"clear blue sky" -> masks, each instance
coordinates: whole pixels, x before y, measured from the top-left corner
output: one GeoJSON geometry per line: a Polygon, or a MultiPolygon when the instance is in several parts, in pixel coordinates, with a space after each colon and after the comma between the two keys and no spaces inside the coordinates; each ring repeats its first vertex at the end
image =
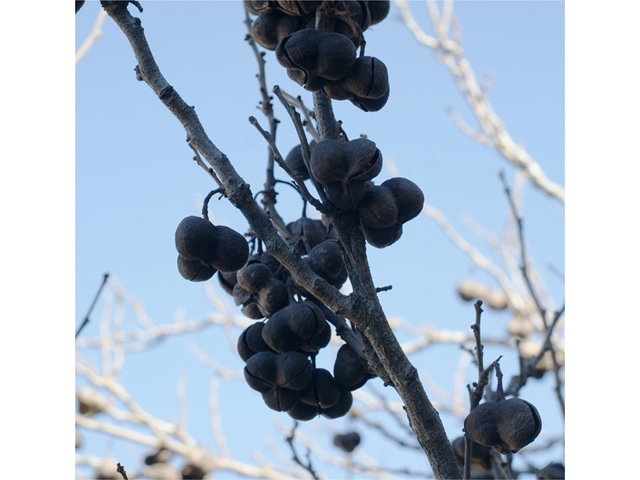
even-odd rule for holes
{"type": "MultiPolygon", "coordinates": [[[[105,272],[113,274],[129,293],[141,300],[154,324],[172,323],[176,310],[183,310],[188,321],[202,318],[213,309],[200,284],[187,282],[177,274],[174,230],[183,217],[199,213],[193,203],[214,188],[211,180],[192,160],[182,127],[145,84],[134,79],[135,58],[122,32],[107,18],[101,37],[76,68],[76,324],[81,321],[105,272]]],[[[486,256],[493,252],[467,229],[466,217],[489,231],[500,234],[509,211],[497,174],[503,169],[513,185],[513,170],[497,153],[461,135],[447,112],[452,108],[473,126],[477,125],[445,67],[413,39],[393,6],[389,18],[366,32],[367,54],[383,60],[389,71],[391,94],[388,104],[378,113],[363,113],[347,102],[334,102],[334,110],[351,139],[366,133],[399,170],[422,188],[427,203],[442,211],[462,236],[474,242],[486,256]]],[[[145,2],[140,17],[155,58],[166,79],[197,112],[212,141],[226,154],[255,193],[264,182],[266,143],[246,119],[253,114],[266,127],[266,121],[257,109],[256,59],[243,39],[246,33],[241,2],[145,2]]],[[[491,102],[515,141],[523,144],[552,180],[564,186],[564,4],[560,2],[456,2],[454,10],[461,26],[465,53],[479,79],[492,72],[491,102]]],[[[480,271],[472,272],[467,258],[455,249],[433,222],[421,217],[406,224],[401,241],[383,250],[369,249],[375,283],[394,287],[380,296],[387,315],[400,315],[415,325],[428,324],[441,329],[466,330],[473,320],[473,307],[458,300],[454,285],[470,276],[489,281],[480,271]]],[[[220,328],[169,340],[149,352],[130,355],[120,378],[139,405],[165,420],[178,415],[174,388],[182,371],[188,371],[190,432],[197,440],[212,444],[207,399],[210,375],[184,347],[190,341],[231,369],[242,369],[242,361],[233,355],[220,328]]],[[[272,425],[275,416],[290,425],[289,416],[272,412],[242,380],[221,387],[224,431],[233,457],[250,462],[253,449],[265,452],[263,436],[268,434],[281,442],[272,425]]],[[[558,203],[527,185],[524,206],[527,243],[556,303],[564,303],[564,285],[547,267],[551,264],[564,272],[564,215],[558,203]]],[[[434,348],[415,357],[415,364],[449,392],[460,351],[456,346],[434,348]]],[[[538,406],[550,436],[563,431],[549,378],[528,384],[521,395],[538,406]]],[[[426,470],[426,460],[417,454],[395,453],[392,459],[377,434],[365,431],[365,448],[381,461],[398,468],[410,461],[415,470],[426,470]]],[[[291,81],[270,52],[267,56],[267,82],[312,103],[310,94],[291,81]]],[[[243,232],[248,224],[225,200],[209,205],[214,219],[243,232]]],[[[76,48],[85,40],[99,10],[98,2],[88,2],[76,17],[76,48]]],[[[276,116],[282,120],[276,138],[283,154],[298,142],[284,110],[276,104],[276,116]]],[[[278,208],[287,222],[297,219],[302,205],[292,192],[282,189],[278,208]]],[[[117,441],[111,453],[125,464],[136,464],[145,449],[117,441]]],[[[502,332],[510,315],[488,311],[483,319],[487,334],[502,332]]],[[[87,446],[81,452],[101,455],[109,443],[104,435],[83,433],[87,446]]],[[[410,3],[418,23],[430,33],[424,2],[410,3]]],[[[97,336],[102,303],[99,303],[82,337],[97,336]]],[[[451,439],[461,434],[461,421],[442,415],[451,439]]],[[[347,420],[317,420],[324,428],[346,429],[347,420]]],[[[502,365],[506,379],[517,370],[512,356],[502,365]]],[[[486,347],[487,356],[496,357],[505,352],[486,347]]],[[[561,460],[561,450],[554,455],[541,461],[561,460]]],[[[224,296],[215,276],[211,283],[224,296]]],[[[125,321],[134,322],[130,311],[125,321]]],[[[331,477],[330,468],[320,472],[331,477]]]]}

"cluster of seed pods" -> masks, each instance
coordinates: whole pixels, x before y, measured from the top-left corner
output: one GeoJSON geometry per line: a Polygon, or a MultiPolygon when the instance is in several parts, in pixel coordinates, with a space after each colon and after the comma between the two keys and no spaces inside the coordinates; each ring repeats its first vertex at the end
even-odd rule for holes
{"type": "Polygon", "coordinates": [[[382,170],[382,154],[373,141],[365,138],[360,138],[347,142],[332,140],[324,140],[314,145],[311,151],[310,166],[313,176],[322,186],[329,201],[344,210],[358,209],[362,229],[366,240],[374,247],[383,248],[396,242],[402,236],[402,225],[417,216],[423,208],[424,196],[421,190],[416,184],[405,178],[392,178],[377,186],[372,181],[382,170]]]}
{"type": "Polygon", "coordinates": [[[258,16],[252,24],[252,36],[257,43],[267,49],[275,51],[278,62],[287,69],[288,76],[309,91],[323,90],[328,97],[337,100],[349,100],[363,111],[378,111],[385,105],[389,97],[388,72],[383,62],[374,57],[361,55],[357,57],[357,48],[364,46],[364,32],[369,26],[381,22],[389,13],[389,1],[337,1],[322,13],[329,19],[324,21],[322,31],[317,30],[319,1],[270,1],[246,0],[245,4],[250,12],[258,16]]]}
{"type": "MultiPolygon", "coordinates": [[[[223,289],[232,296],[244,315],[251,319],[264,321],[253,323],[240,335],[237,346],[239,356],[246,362],[245,377],[249,386],[261,393],[267,406],[278,411],[285,411],[296,420],[310,420],[318,415],[335,418],[345,415],[351,407],[353,400],[351,392],[373,377],[366,363],[346,344],[340,348],[332,372],[315,366],[315,357],[321,349],[327,346],[331,338],[331,328],[326,315],[335,316],[319,301],[297,284],[286,269],[270,253],[260,252],[250,255],[247,241],[238,233],[226,227],[215,226],[207,220],[197,217],[188,217],[180,223],[176,232],[176,247],[179,253],[178,268],[183,277],[192,281],[208,280],[218,269],[218,278],[223,289]],[[184,262],[194,262],[193,272],[183,267],[184,262]]],[[[286,226],[293,240],[293,246],[303,253],[303,261],[316,273],[338,289],[348,278],[334,231],[327,231],[321,221],[304,217],[286,226]]]]}

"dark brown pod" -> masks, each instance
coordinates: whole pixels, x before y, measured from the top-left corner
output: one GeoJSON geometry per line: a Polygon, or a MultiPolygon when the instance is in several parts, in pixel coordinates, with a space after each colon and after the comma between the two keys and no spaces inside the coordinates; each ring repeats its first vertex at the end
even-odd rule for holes
{"type": "Polygon", "coordinates": [[[302,26],[302,17],[288,15],[278,10],[267,13],[263,13],[254,20],[251,29],[251,33],[254,40],[260,45],[268,50],[275,51],[278,43],[281,39],[300,30],[302,26]]]}
{"type": "Polygon", "coordinates": [[[265,316],[263,312],[258,303],[252,302],[253,303],[248,303],[242,307],[241,312],[244,315],[248,318],[255,320],[259,320],[264,318],[265,316]]]}
{"type": "Polygon", "coordinates": [[[286,285],[280,281],[274,278],[271,278],[263,289],[257,294],[257,304],[264,317],[270,317],[283,308],[289,305],[289,294],[286,285]]]}
{"type": "Polygon", "coordinates": [[[236,284],[233,288],[233,292],[234,302],[236,306],[243,305],[252,302],[252,298],[251,294],[244,290],[240,284],[236,282],[236,284]]]}
{"type": "Polygon", "coordinates": [[[267,284],[272,277],[272,271],[268,266],[262,263],[253,263],[245,266],[239,270],[236,275],[237,279],[237,282],[244,290],[253,295],[258,294],[267,284]]]}
{"type": "Polygon", "coordinates": [[[313,419],[320,414],[320,408],[316,405],[310,405],[304,402],[298,401],[291,409],[287,410],[288,415],[296,420],[303,421],[308,421],[313,419]]]}
{"type": "Polygon", "coordinates": [[[294,351],[306,344],[323,331],[326,325],[326,321],[323,314],[317,306],[311,302],[306,301],[300,303],[296,302],[292,303],[278,311],[270,317],[262,332],[262,336],[265,342],[275,351],[279,353],[290,352],[294,351]]]}
{"type": "Polygon", "coordinates": [[[321,414],[325,417],[331,419],[342,417],[348,413],[353,403],[353,396],[349,390],[340,389],[340,397],[337,404],[331,407],[324,409],[322,409],[321,414]]]}
{"type": "Polygon", "coordinates": [[[318,91],[329,81],[339,80],[345,77],[349,72],[356,59],[356,49],[353,43],[346,36],[333,32],[320,32],[310,29],[304,29],[280,39],[276,49],[276,57],[279,63],[288,69],[288,75],[307,90],[318,91]]]}
{"type": "Polygon", "coordinates": [[[237,346],[238,354],[246,363],[250,357],[260,352],[274,352],[262,338],[262,331],[264,327],[264,323],[259,322],[251,325],[241,333],[238,339],[237,346]]]}
{"type": "Polygon", "coordinates": [[[390,4],[389,0],[370,0],[367,2],[370,13],[370,25],[374,25],[379,23],[386,18],[389,12],[390,8],[390,4]]]}
{"type": "Polygon", "coordinates": [[[388,91],[381,97],[376,99],[372,99],[360,97],[355,97],[350,100],[353,104],[362,110],[366,112],[374,112],[378,111],[384,107],[388,101],[390,90],[386,90],[388,91]]]}
{"type": "Polygon", "coordinates": [[[333,444],[345,452],[350,453],[354,451],[356,447],[360,444],[361,440],[360,435],[356,432],[347,432],[349,433],[335,435],[333,444]]]}
{"type": "Polygon", "coordinates": [[[218,236],[218,240],[220,247],[215,249],[210,265],[221,271],[228,273],[236,271],[243,267],[247,261],[249,254],[249,248],[244,236],[229,227],[223,226],[217,226],[216,229],[218,236]]]}
{"type": "Polygon", "coordinates": [[[325,325],[323,329],[318,333],[311,338],[306,344],[301,346],[300,349],[302,352],[309,353],[316,353],[321,349],[327,346],[330,341],[331,337],[331,329],[328,322],[325,321],[325,325]]]}
{"type": "Polygon", "coordinates": [[[284,388],[296,391],[301,391],[308,385],[311,380],[312,373],[311,364],[306,356],[297,352],[290,352],[282,354],[278,354],[269,352],[259,352],[249,358],[244,370],[245,378],[250,387],[262,393],[272,391],[277,388],[284,388]]]}
{"type": "Polygon", "coordinates": [[[301,391],[300,398],[300,402],[319,407],[320,411],[335,406],[340,399],[340,390],[331,373],[325,369],[317,368],[313,370],[311,383],[305,389],[301,391]]]}
{"type": "Polygon", "coordinates": [[[358,209],[361,221],[369,226],[376,228],[383,228],[392,226],[397,222],[398,216],[398,212],[397,201],[392,193],[384,184],[379,186],[374,186],[366,189],[366,193],[361,203],[359,204],[358,209]]]}
{"type": "Polygon", "coordinates": [[[341,2],[335,2],[336,11],[335,20],[336,18],[335,31],[349,37],[356,47],[359,47],[363,32],[370,26],[370,13],[365,1],[351,1],[341,2]]]}
{"type": "MultiPolygon", "coordinates": [[[[297,145],[288,153],[285,159],[285,163],[303,180],[309,179],[309,173],[303,159],[301,151],[301,145],[297,145]]],[[[310,151],[311,151],[315,145],[315,141],[313,140],[309,143],[310,151]]]]}
{"type": "Polygon", "coordinates": [[[389,88],[388,72],[384,63],[375,57],[365,56],[358,58],[349,74],[342,82],[356,97],[371,99],[377,99],[382,97],[388,92],[389,88]]]}
{"type": "Polygon", "coordinates": [[[181,472],[182,480],[200,480],[204,478],[208,471],[204,469],[200,465],[192,463],[188,463],[188,464],[184,466],[181,472]]]}
{"type": "MultiPolygon", "coordinates": [[[[484,472],[491,470],[491,448],[477,443],[471,440],[472,444],[471,461],[471,465],[473,469],[484,472]]],[[[464,436],[455,439],[451,444],[453,452],[459,467],[462,471],[464,467],[464,459],[465,441],[464,436]]]]}
{"type": "Polygon", "coordinates": [[[359,357],[348,344],[344,344],[338,351],[334,367],[334,377],[339,387],[344,390],[353,391],[363,386],[367,380],[374,377],[369,373],[366,361],[359,357]]]}
{"type": "Polygon", "coordinates": [[[221,286],[229,295],[233,295],[233,288],[237,283],[236,272],[226,273],[222,272],[218,272],[218,276],[219,282],[221,286]]]}
{"type": "Polygon", "coordinates": [[[330,201],[340,208],[347,209],[353,209],[357,207],[366,193],[365,182],[372,179],[380,173],[382,166],[382,154],[376,147],[375,143],[365,138],[361,138],[344,143],[333,140],[324,140],[318,143],[311,154],[310,164],[313,176],[323,185],[330,201]]]}
{"type": "Polygon", "coordinates": [[[377,248],[384,248],[391,245],[400,239],[403,231],[402,229],[402,225],[396,224],[389,227],[378,229],[369,226],[362,222],[361,225],[363,232],[365,238],[369,244],[377,248]]]}
{"type": "Polygon", "coordinates": [[[197,260],[187,260],[178,254],[177,262],[178,270],[182,277],[190,281],[199,282],[208,280],[216,273],[216,269],[197,260]]]}
{"type": "Polygon", "coordinates": [[[530,403],[518,398],[486,402],[475,408],[466,418],[464,424],[464,430],[476,442],[486,446],[495,448],[499,453],[515,453],[533,441],[541,431],[541,420],[537,409],[530,403]]]}
{"type": "MultiPolygon", "coordinates": [[[[304,217],[286,225],[287,230],[290,232],[294,240],[294,245],[301,247],[305,247],[304,250],[307,253],[314,247],[327,239],[327,230],[321,221],[304,217]]],[[[335,233],[333,230],[331,233],[333,237],[335,237],[335,233]]]]}
{"type": "Polygon", "coordinates": [[[341,288],[348,276],[342,255],[336,241],[334,240],[326,240],[312,248],[305,260],[308,266],[317,274],[337,288],[341,288]]]}
{"type": "Polygon", "coordinates": [[[421,189],[413,182],[405,178],[399,177],[395,177],[386,181],[382,184],[392,192],[396,199],[398,211],[398,223],[405,223],[414,218],[422,211],[424,203],[424,195],[421,189]]]}

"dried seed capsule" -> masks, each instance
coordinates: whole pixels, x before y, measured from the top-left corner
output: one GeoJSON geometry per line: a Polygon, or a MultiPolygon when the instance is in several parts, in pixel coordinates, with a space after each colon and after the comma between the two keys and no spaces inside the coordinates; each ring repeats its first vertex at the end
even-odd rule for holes
{"type": "Polygon", "coordinates": [[[348,1],[344,2],[335,2],[336,12],[334,17],[336,20],[335,31],[344,35],[351,39],[356,47],[360,46],[360,41],[363,37],[362,32],[366,30],[370,24],[370,13],[365,1],[348,1]]]}
{"type": "MultiPolygon", "coordinates": [[[[472,469],[484,472],[491,470],[491,448],[477,443],[472,441],[471,465],[472,469]]],[[[464,437],[457,437],[451,444],[453,452],[459,467],[462,471],[464,467],[464,458],[465,442],[464,437]]]]}
{"type": "Polygon", "coordinates": [[[369,0],[367,3],[369,8],[371,21],[370,20],[370,25],[374,25],[379,23],[386,18],[389,12],[390,8],[390,4],[389,0],[369,0]]]}
{"type": "Polygon", "coordinates": [[[503,310],[508,308],[507,298],[504,292],[500,290],[490,290],[487,294],[485,298],[486,303],[491,309],[496,310],[503,310]]]}
{"type": "Polygon", "coordinates": [[[295,0],[277,0],[278,8],[289,15],[302,16],[315,10],[316,6],[320,4],[320,1],[310,0],[299,1],[295,0]]]}
{"type": "Polygon", "coordinates": [[[457,291],[461,298],[465,301],[471,301],[477,299],[486,298],[488,291],[487,287],[483,284],[479,282],[471,280],[466,280],[459,283],[457,287],[457,291]]]}
{"type": "Polygon", "coordinates": [[[507,330],[510,335],[517,336],[521,338],[525,338],[533,333],[533,326],[528,318],[520,315],[516,315],[511,319],[507,325],[507,330]]]}
{"type": "Polygon", "coordinates": [[[297,352],[290,352],[282,354],[278,354],[269,352],[259,352],[249,358],[244,370],[246,380],[250,387],[262,393],[272,391],[278,388],[283,388],[298,391],[303,390],[310,383],[312,373],[311,364],[306,356],[297,352]]]}
{"type": "Polygon", "coordinates": [[[316,145],[311,154],[310,166],[314,176],[323,186],[330,201],[337,206],[346,210],[356,208],[362,200],[366,192],[365,183],[379,174],[382,167],[382,154],[373,141],[363,138],[344,143],[333,140],[324,140],[316,145]]]}
{"type": "Polygon", "coordinates": [[[295,241],[294,245],[305,247],[304,249],[307,253],[314,247],[329,238],[336,238],[335,231],[331,231],[329,235],[327,235],[327,230],[320,220],[315,220],[304,217],[294,222],[287,224],[286,227],[295,241]]]}
{"type": "Polygon", "coordinates": [[[378,111],[384,107],[388,101],[390,90],[386,90],[388,91],[381,97],[376,99],[372,99],[361,97],[356,97],[350,100],[353,104],[362,110],[366,112],[374,112],[378,111]]]}
{"type": "Polygon", "coordinates": [[[361,439],[360,435],[356,432],[347,432],[349,433],[335,435],[333,444],[347,453],[351,453],[360,443],[361,439]]]}
{"type": "Polygon", "coordinates": [[[337,82],[328,84],[324,87],[324,91],[330,98],[341,99],[363,98],[366,99],[378,99],[384,96],[389,90],[388,72],[384,63],[375,57],[364,56],[357,59],[348,75],[343,79],[337,82]],[[343,98],[337,98],[332,95],[335,94],[343,98]],[[344,94],[349,91],[348,97],[344,94]]]}
{"type": "Polygon", "coordinates": [[[302,17],[288,15],[278,10],[263,13],[254,20],[251,29],[252,36],[257,43],[268,50],[275,51],[278,43],[281,39],[296,32],[302,28],[302,17]]]}
{"type": "Polygon", "coordinates": [[[221,286],[229,295],[233,295],[233,288],[237,283],[236,272],[225,273],[223,272],[218,272],[218,276],[219,282],[221,286]]]}
{"type": "Polygon", "coordinates": [[[264,317],[270,317],[280,310],[289,305],[289,295],[286,285],[280,281],[272,277],[264,288],[257,294],[257,304],[260,311],[264,317]]]}
{"type": "Polygon", "coordinates": [[[281,65],[288,69],[288,75],[298,83],[311,91],[318,91],[329,81],[339,80],[345,77],[349,72],[356,59],[356,48],[349,38],[338,33],[330,32],[320,32],[310,29],[304,29],[281,39],[276,48],[276,58],[281,65]]]}
{"type": "Polygon", "coordinates": [[[188,280],[196,282],[204,281],[208,280],[216,273],[216,269],[197,260],[187,260],[178,254],[177,262],[178,270],[182,277],[188,280]]]}
{"type": "Polygon", "coordinates": [[[310,269],[337,288],[341,288],[348,276],[342,255],[336,241],[332,240],[326,240],[312,248],[305,260],[310,269]]]}
{"type": "Polygon", "coordinates": [[[344,344],[338,351],[334,367],[334,377],[340,388],[350,391],[356,390],[364,385],[367,380],[374,377],[368,370],[367,362],[359,357],[348,344],[344,344]]]}
{"type": "MultiPolygon", "coordinates": [[[[285,158],[285,162],[302,180],[306,180],[310,178],[309,173],[303,159],[301,149],[301,145],[299,144],[290,151],[285,158]]],[[[315,145],[315,140],[313,140],[309,143],[310,151],[311,151],[315,145]]]]}
{"type": "Polygon", "coordinates": [[[210,222],[200,217],[191,216],[183,219],[176,229],[175,240],[177,251],[185,260],[198,261],[211,267],[224,272],[232,272],[238,270],[246,263],[249,253],[249,249],[246,241],[242,235],[227,227],[214,225],[210,222]]]}
{"type": "Polygon", "coordinates": [[[335,406],[340,399],[340,390],[338,386],[330,372],[321,368],[317,368],[313,370],[311,383],[305,389],[301,391],[300,402],[319,407],[320,411],[335,406]]]}
{"type": "Polygon", "coordinates": [[[278,311],[270,317],[262,332],[262,336],[264,340],[274,351],[281,353],[294,351],[308,343],[325,329],[326,325],[325,317],[319,308],[311,302],[306,301],[301,303],[296,302],[292,303],[278,311]]]}
{"type": "Polygon", "coordinates": [[[475,408],[466,418],[464,424],[464,430],[474,441],[488,447],[492,447],[501,453],[514,453],[535,440],[541,430],[541,420],[537,409],[531,404],[519,398],[510,398],[512,399],[486,402],[475,408]]]}
{"type": "Polygon", "coordinates": [[[274,352],[262,338],[262,332],[265,324],[259,322],[251,325],[241,333],[238,339],[237,348],[239,356],[241,357],[243,361],[247,362],[250,357],[260,352],[274,352]]]}
{"type": "Polygon", "coordinates": [[[321,414],[325,417],[331,419],[342,417],[348,413],[353,403],[353,396],[349,390],[341,389],[340,392],[340,397],[337,404],[331,407],[322,410],[321,414]]]}
{"type": "Polygon", "coordinates": [[[262,263],[253,263],[245,266],[237,271],[237,282],[244,290],[253,295],[258,294],[267,284],[272,277],[272,272],[270,268],[262,263]]]}
{"type": "Polygon", "coordinates": [[[398,223],[403,224],[414,218],[422,211],[424,202],[424,195],[421,189],[413,182],[405,178],[399,177],[395,177],[386,181],[382,184],[392,192],[396,200],[398,211],[398,223]]]}
{"type": "Polygon", "coordinates": [[[392,226],[397,222],[398,216],[398,211],[397,202],[391,190],[386,187],[384,184],[367,188],[366,193],[361,203],[359,204],[358,209],[361,221],[369,226],[376,228],[383,228],[392,226]]]}
{"type": "Polygon", "coordinates": [[[363,232],[365,238],[369,244],[377,248],[384,248],[391,245],[400,239],[403,232],[401,224],[395,224],[389,227],[381,228],[375,228],[361,222],[361,225],[363,232]]]}
{"type": "Polygon", "coordinates": [[[277,8],[276,2],[272,0],[244,0],[245,5],[251,14],[258,15],[263,13],[267,13],[273,11],[277,8]]]}

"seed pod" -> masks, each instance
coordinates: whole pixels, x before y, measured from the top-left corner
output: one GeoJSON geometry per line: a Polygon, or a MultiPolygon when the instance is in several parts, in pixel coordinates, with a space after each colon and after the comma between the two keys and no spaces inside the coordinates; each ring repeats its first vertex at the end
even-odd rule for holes
{"type": "Polygon", "coordinates": [[[543,479],[547,480],[556,479],[565,479],[565,467],[562,463],[558,463],[552,462],[541,470],[538,470],[534,473],[536,474],[536,479],[543,479]]]}
{"type": "Polygon", "coordinates": [[[196,282],[204,281],[208,280],[216,273],[216,269],[197,260],[187,260],[178,254],[177,261],[178,271],[182,277],[188,280],[196,282]]]}
{"type": "Polygon", "coordinates": [[[541,430],[541,420],[537,409],[531,404],[519,398],[509,398],[511,399],[486,402],[475,408],[466,418],[464,424],[464,430],[474,441],[488,447],[492,447],[501,453],[514,453],[535,440],[541,430]]]}
{"type": "Polygon", "coordinates": [[[533,333],[533,327],[531,323],[527,317],[519,315],[516,315],[511,319],[507,325],[507,330],[510,335],[517,336],[521,338],[525,338],[533,333]]]}
{"type": "Polygon", "coordinates": [[[270,0],[244,0],[244,3],[251,14],[258,15],[274,11],[277,7],[276,1],[270,0]]]}
{"type": "Polygon", "coordinates": [[[335,31],[348,37],[353,42],[356,47],[360,47],[360,41],[363,37],[362,32],[366,30],[370,24],[370,13],[365,1],[347,1],[345,2],[335,2],[336,13],[335,17],[336,21],[335,26],[335,31]]]}
{"type": "MultiPolygon", "coordinates": [[[[299,144],[292,149],[287,155],[285,159],[285,163],[303,180],[309,179],[309,173],[303,159],[301,149],[301,145],[299,144]]],[[[313,140],[309,143],[310,151],[311,151],[315,145],[315,140],[313,140]]]]}
{"type": "Polygon", "coordinates": [[[270,317],[280,310],[289,305],[289,294],[286,285],[280,281],[272,277],[269,280],[267,284],[257,295],[257,304],[264,317],[270,317]]]}
{"type": "Polygon", "coordinates": [[[312,379],[310,383],[305,389],[301,391],[300,401],[309,405],[318,406],[320,410],[329,408],[335,406],[340,399],[340,390],[338,386],[330,372],[321,368],[317,368],[313,370],[312,379]]]}
{"type": "Polygon", "coordinates": [[[383,108],[386,104],[388,100],[390,92],[389,88],[386,93],[381,97],[376,99],[372,99],[361,97],[355,97],[349,101],[362,110],[366,112],[374,112],[378,111],[383,108]]]}
{"type": "Polygon", "coordinates": [[[178,226],[175,235],[175,241],[178,252],[185,260],[198,261],[211,267],[224,272],[232,272],[242,268],[248,259],[249,251],[247,243],[242,235],[225,226],[216,226],[201,217],[189,216],[182,220],[178,226]]]}
{"type": "Polygon", "coordinates": [[[392,226],[397,222],[398,216],[398,211],[397,202],[391,190],[386,187],[383,182],[383,185],[370,187],[366,189],[366,193],[361,203],[359,204],[358,209],[361,221],[369,226],[376,228],[383,228],[392,226]]]}
{"type": "Polygon", "coordinates": [[[375,376],[369,373],[366,361],[359,357],[348,344],[344,344],[338,351],[333,371],[335,380],[340,388],[345,390],[352,391],[361,387],[365,384],[367,380],[375,376]]]}
{"type": "Polygon", "coordinates": [[[337,404],[331,407],[322,410],[321,414],[326,418],[333,419],[341,417],[347,414],[352,406],[353,400],[353,396],[349,390],[341,389],[340,392],[340,397],[337,404]]]}
{"type": "MultiPolygon", "coordinates": [[[[471,468],[479,471],[486,472],[491,470],[491,448],[480,444],[470,440],[472,442],[471,463],[471,468]]],[[[451,444],[453,452],[459,467],[462,471],[464,467],[464,459],[465,441],[464,436],[455,439],[451,444]]]]}
{"type": "Polygon", "coordinates": [[[301,303],[295,302],[290,304],[286,307],[281,309],[271,316],[265,326],[262,332],[262,336],[265,342],[275,351],[279,353],[291,352],[300,348],[309,342],[323,331],[326,325],[326,320],[320,309],[316,305],[311,302],[306,301],[301,303]]]}
{"type": "Polygon", "coordinates": [[[377,228],[371,227],[361,221],[361,225],[363,232],[365,238],[369,244],[377,248],[384,248],[391,245],[400,239],[403,232],[401,224],[395,224],[389,227],[381,228],[377,228]]]}
{"type": "Polygon", "coordinates": [[[329,81],[339,80],[345,77],[349,72],[356,59],[356,47],[346,36],[332,32],[320,32],[310,29],[304,29],[280,39],[276,49],[276,57],[279,63],[288,70],[288,75],[295,81],[310,91],[318,91],[329,81]]]}
{"type": "Polygon", "coordinates": [[[248,359],[247,364],[244,370],[245,378],[250,387],[262,393],[263,399],[269,408],[279,411],[285,411],[293,408],[298,401],[301,392],[309,383],[312,377],[312,371],[311,364],[305,355],[295,352],[280,354],[268,352],[259,352],[248,359]]]}
{"type": "Polygon", "coordinates": [[[347,210],[356,208],[364,197],[366,192],[365,183],[379,174],[382,167],[382,155],[373,142],[363,137],[346,143],[333,140],[324,140],[316,145],[311,155],[310,165],[313,175],[323,186],[330,201],[340,208],[347,210]]]}
{"type": "Polygon", "coordinates": [[[424,202],[424,195],[421,189],[413,182],[405,178],[399,177],[395,177],[383,182],[382,185],[389,189],[395,197],[398,210],[398,223],[403,224],[416,217],[422,210],[424,202]]]}
{"type": "Polygon", "coordinates": [[[260,352],[274,352],[262,338],[262,332],[265,324],[259,322],[251,325],[241,333],[238,339],[237,346],[238,353],[244,362],[247,362],[250,357],[260,352]]]}
{"type": "Polygon", "coordinates": [[[270,51],[275,51],[278,43],[281,39],[296,32],[302,28],[302,17],[296,16],[292,16],[278,10],[260,14],[254,21],[251,28],[251,34],[254,40],[260,45],[270,51]]]}
{"type": "Polygon", "coordinates": [[[507,298],[504,292],[500,290],[490,290],[487,294],[485,298],[486,303],[491,309],[496,310],[503,310],[508,308],[507,298]]]}
{"type": "Polygon", "coordinates": [[[159,463],[164,463],[169,462],[172,456],[172,452],[164,447],[160,447],[158,450],[146,456],[144,461],[145,465],[151,465],[159,463]]]}
{"type": "MultiPolygon", "coordinates": [[[[320,220],[315,220],[304,217],[286,225],[287,230],[290,232],[294,240],[294,245],[300,245],[304,247],[309,247],[309,251],[305,250],[308,253],[314,247],[327,239],[328,237],[326,230],[327,230],[320,220]]],[[[329,237],[334,238],[336,237],[334,230],[329,235],[329,237]]]]}
{"type": "Polygon", "coordinates": [[[389,12],[390,8],[390,4],[389,0],[370,0],[367,2],[370,13],[370,25],[374,25],[379,23],[386,18],[389,12]]]}
{"type": "Polygon", "coordinates": [[[333,99],[341,100],[346,99],[369,99],[373,100],[382,98],[388,93],[389,89],[388,72],[385,64],[375,57],[364,56],[357,59],[348,75],[343,79],[337,82],[328,83],[323,90],[327,96],[333,99]]]}
{"type": "Polygon", "coordinates": [[[270,268],[262,263],[253,263],[245,266],[239,270],[236,275],[238,284],[247,292],[253,295],[258,294],[267,284],[272,277],[272,272],[270,268]]]}
{"type": "Polygon", "coordinates": [[[361,439],[360,435],[356,432],[350,432],[343,434],[338,434],[334,436],[333,444],[347,453],[351,453],[360,443],[361,439]]]}
{"type": "Polygon", "coordinates": [[[193,463],[189,463],[184,466],[181,472],[182,478],[184,480],[200,480],[204,478],[208,471],[204,469],[201,465],[193,463]]]}
{"type": "Polygon", "coordinates": [[[348,276],[342,255],[336,241],[332,240],[326,240],[312,248],[305,260],[310,269],[337,288],[341,288],[348,276]]]}
{"type": "Polygon", "coordinates": [[[221,286],[229,295],[233,295],[233,289],[237,282],[236,272],[226,273],[222,272],[218,272],[218,276],[219,282],[221,286]]]}

